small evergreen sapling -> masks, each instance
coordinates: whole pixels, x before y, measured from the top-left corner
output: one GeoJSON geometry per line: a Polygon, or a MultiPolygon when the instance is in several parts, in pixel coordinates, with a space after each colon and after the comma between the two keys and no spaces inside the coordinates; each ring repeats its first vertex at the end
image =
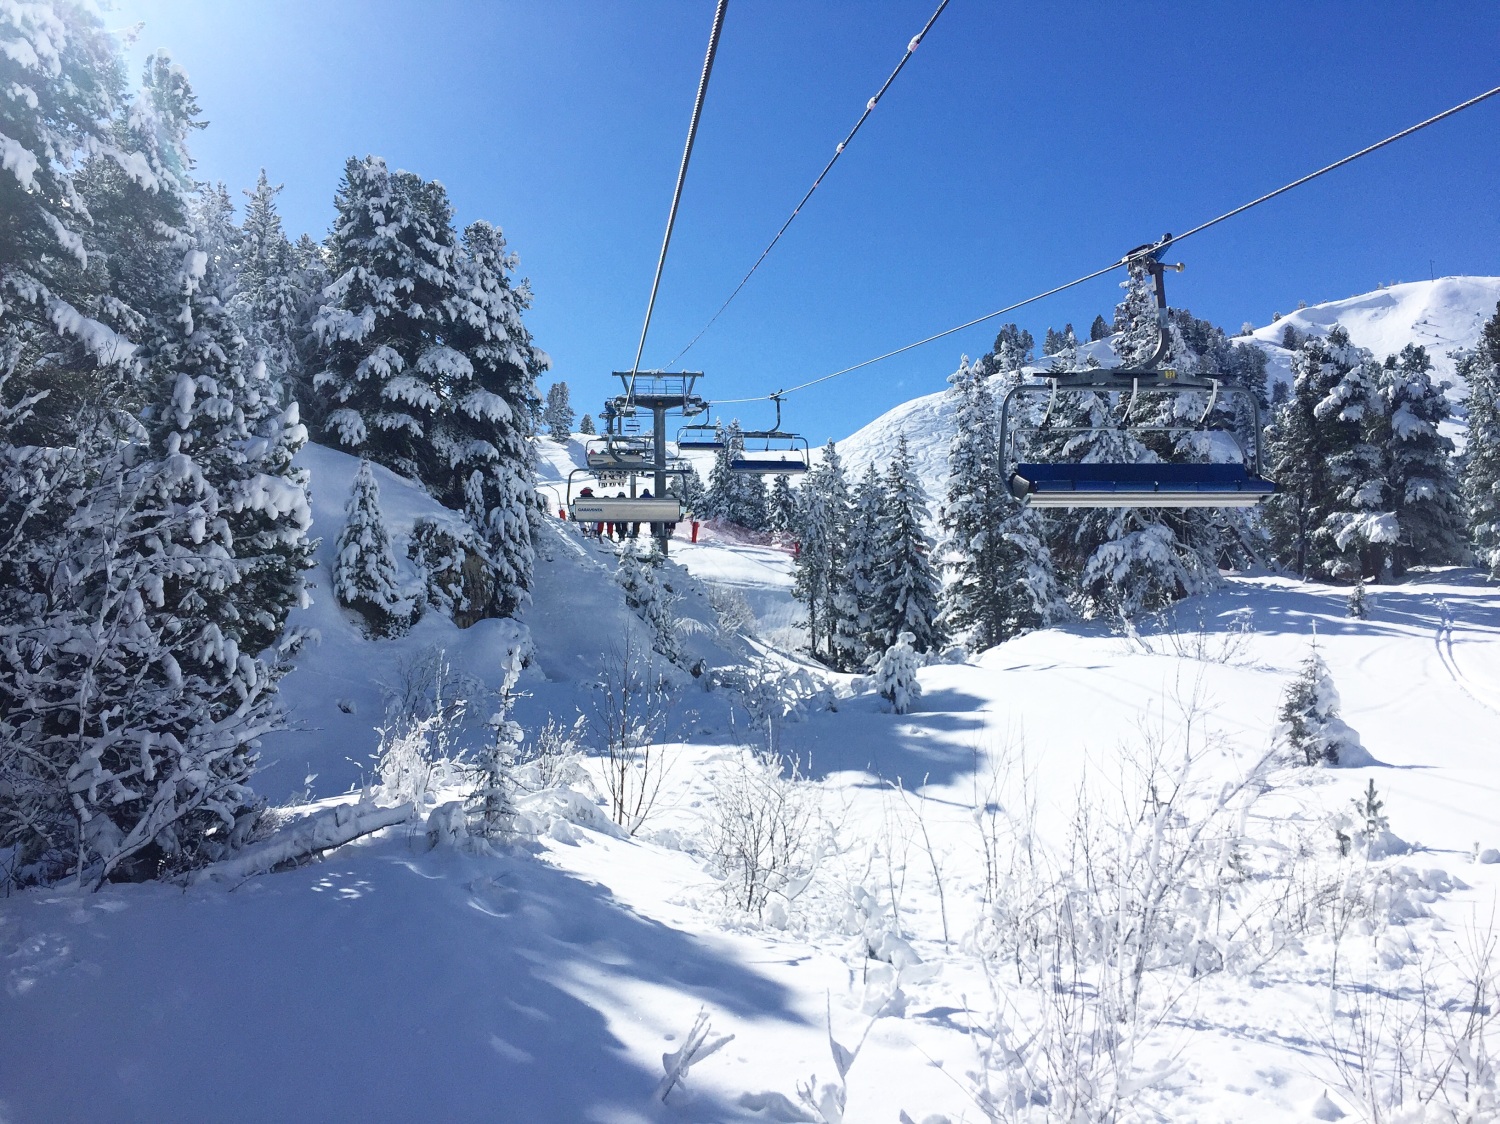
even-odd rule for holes
{"type": "Polygon", "coordinates": [[[1349,618],[1362,620],[1368,618],[1369,610],[1364,582],[1362,577],[1350,593],[1347,601],[1346,614],[1349,618]]]}
{"type": "Polygon", "coordinates": [[[1298,676],[1287,686],[1273,737],[1284,745],[1304,764],[1353,765],[1366,763],[1370,760],[1355,731],[1339,718],[1339,697],[1328,668],[1314,642],[1298,676]]]}
{"type": "Polygon", "coordinates": [[[493,737],[475,759],[475,783],[469,802],[475,834],[493,839],[515,831],[515,765],[524,734],[522,727],[511,718],[515,697],[515,687],[523,665],[520,650],[512,647],[505,655],[502,681],[498,691],[498,707],[488,722],[493,737]]]}
{"type": "Polygon", "coordinates": [[[876,668],[874,683],[877,693],[890,702],[894,713],[907,714],[921,695],[921,688],[917,677],[918,659],[913,646],[913,633],[902,632],[895,643],[885,652],[876,668]]]}
{"type": "Polygon", "coordinates": [[[591,414],[585,413],[580,421],[578,432],[582,435],[589,436],[597,433],[594,421],[591,414]]]}
{"type": "Polygon", "coordinates": [[[333,580],[335,594],[341,604],[361,613],[375,636],[397,636],[409,626],[411,607],[400,591],[391,539],[379,508],[379,491],[367,460],[362,460],[346,508],[347,521],[338,538],[333,580]]]}

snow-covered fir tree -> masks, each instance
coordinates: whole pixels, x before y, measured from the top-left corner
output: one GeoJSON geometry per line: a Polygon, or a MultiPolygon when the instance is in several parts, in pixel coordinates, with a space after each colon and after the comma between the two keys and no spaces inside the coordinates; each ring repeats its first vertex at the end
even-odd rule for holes
{"type": "Polygon", "coordinates": [[[1293,387],[1289,401],[1278,407],[1267,433],[1267,455],[1270,477],[1278,482],[1278,493],[1264,504],[1264,519],[1276,559],[1303,575],[1352,580],[1364,573],[1373,575],[1369,545],[1395,540],[1395,518],[1385,505],[1388,497],[1380,450],[1366,438],[1382,405],[1376,390],[1380,371],[1368,352],[1352,345],[1343,327],[1335,325],[1326,338],[1309,337],[1292,359],[1293,387]]]}
{"type": "Polygon", "coordinates": [[[1461,495],[1467,520],[1469,540],[1477,563],[1495,577],[1500,577],[1500,304],[1485,325],[1477,347],[1462,358],[1459,369],[1469,388],[1467,404],[1468,432],[1461,472],[1461,495]]]}
{"type": "Polygon", "coordinates": [[[991,352],[982,358],[976,365],[984,375],[997,374],[1014,375],[1033,361],[1034,340],[1031,334],[1013,323],[1006,323],[998,332],[991,352]]]}
{"type": "Polygon", "coordinates": [[[474,785],[468,803],[474,834],[489,838],[501,838],[514,831],[516,810],[516,785],[514,767],[525,733],[512,716],[522,661],[520,651],[511,648],[503,656],[502,679],[497,691],[497,708],[488,720],[489,736],[486,744],[475,756],[472,766],[474,785]]]}
{"type": "Polygon", "coordinates": [[[881,655],[874,674],[874,688],[879,695],[888,700],[895,714],[908,714],[922,694],[917,674],[919,659],[914,647],[915,637],[911,632],[902,632],[891,646],[881,655]]]}
{"type": "Polygon", "coordinates": [[[402,633],[410,622],[410,606],[401,591],[389,532],[379,506],[379,490],[368,460],[361,460],[346,506],[346,521],[337,541],[333,575],[333,590],[339,602],[361,614],[374,636],[392,636],[402,633]]]}
{"type": "Polygon", "coordinates": [[[765,482],[755,474],[733,470],[733,463],[744,456],[744,443],[741,424],[734,419],[723,432],[722,445],[716,451],[708,482],[703,511],[706,518],[719,520],[752,530],[765,530],[767,521],[765,482]]]}
{"type": "Polygon", "coordinates": [[[939,621],[939,600],[941,585],[932,561],[933,545],[926,531],[927,501],[913,463],[905,435],[899,437],[895,455],[885,474],[881,532],[876,544],[874,583],[870,613],[876,648],[885,649],[897,643],[900,634],[909,633],[916,650],[926,654],[942,642],[942,627],[939,621]]]}
{"type": "Polygon", "coordinates": [[[1441,565],[1461,562],[1465,557],[1464,523],[1452,457],[1454,443],[1440,432],[1439,425],[1451,416],[1443,384],[1432,383],[1431,363],[1424,348],[1410,344],[1397,356],[1388,357],[1381,372],[1378,391],[1383,407],[1372,414],[1376,429],[1371,439],[1382,449],[1389,506],[1396,519],[1397,535],[1383,560],[1398,577],[1415,565],[1441,565]]]}
{"type": "Polygon", "coordinates": [[[789,475],[779,474],[774,477],[767,502],[767,529],[774,533],[785,534],[792,532],[796,521],[796,500],[790,484],[789,475]]]}
{"type": "Polygon", "coordinates": [[[706,492],[702,479],[695,466],[689,463],[683,473],[675,475],[669,481],[669,491],[681,500],[685,517],[689,516],[700,519],[710,518],[707,513],[706,492]]]}
{"type": "Polygon", "coordinates": [[[509,617],[528,601],[534,566],[533,538],[539,516],[535,479],[532,405],[539,399],[535,380],[550,364],[549,356],[534,344],[522,318],[532,299],[528,284],[511,280],[517,263],[499,229],[481,220],[466,227],[456,265],[460,296],[452,303],[451,346],[463,362],[452,364],[455,372],[447,407],[433,425],[433,442],[439,461],[439,499],[463,511],[486,544],[488,565],[495,571],[494,600],[488,614],[509,617]]]}
{"type": "Polygon", "coordinates": [[[238,578],[232,586],[217,592],[205,610],[209,619],[249,655],[262,652],[281,636],[289,610],[306,602],[304,572],[312,567],[311,518],[306,474],[291,462],[306,438],[295,403],[279,408],[262,360],[253,356],[226,308],[228,261],[197,248],[187,251],[176,282],[177,312],[159,328],[151,350],[150,371],[158,383],[159,398],[146,413],[157,445],[169,455],[188,455],[216,496],[238,578]]]}
{"type": "Polygon", "coordinates": [[[995,405],[988,383],[965,359],[948,379],[957,428],[949,448],[949,486],[939,521],[942,537],[939,554],[947,579],[942,592],[942,628],[949,635],[962,637],[970,651],[983,651],[1022,631],[1044,624],[1060,614],[1062,602],[1038,513],[1014,501],[1005,485],[1006,468],[996,435],[998,430],[995,405]]]}
{"type": "Polygon", "coordinates": [[[875,464],[871,462],[852,494],[847,527],[843,542],[844,560],[840,573],[834,575],[830,614],[832,632],[830,649],[835,665],[847,671],[865,667],[881,653],[872,649],[874,634],[872,615],[876,585],[877,550],[882,524],[884,486],[875,464]]]}
{"type": "Polygon", "coordinates": [[[1346,603],[1346,616],[1355,619],[1367,619],[1369,611],[1366,588],[1362,577],[1351,591],[1346,603]]]}
{"type": "Polygon", "coordinates": [[[839,630],[839,609],[837,602],[846,563],[851,504],[841,460],[833,441],[829,441],[819,464],[807,474],[797,493],[797,514],[795,532],[798,546],[794,570],[793,596],[808,609],[809,652],[835,667],[841,658],[833,640],[839,630]]]}
{"type": "Polygon", "coordinates": [[[328,241],[329,265],[333,276],[314,326],[324,349],[324,363],[313,383],[324,400],[323,438],[341,449],[371,458],[407,476],[437,485],[442,481],[429,430],[446,397],[471,374],[467,359],[446,342],[456,290],[456,248],[450,204],[442,185],[403,171],[391,173],[381,158],[349,159],[335,200],[336,216],[328,241]]]}
{"type": "Polygon", "coordinates": [[[544,414],[544,418],[550,439],[560,443],[566,443],[572,435],[575,414],[570,404],[569,389],[566,382],[559,381],[553,383],[548,389],[544,414]]]}
{"type": "Polygon", "coordinates": [[[582,435],[588,436],[595,435],[597,431],[591,414],[585,413],[579,423],[579,427],[578,432],[582,435]]]}
{"type": "Polygon", "coordinates": [[[1295,762],[1308,765],[1329,764],[1361,764],[1366,756],[1357,733],[1339,718],[1339,697],[1329,670],[1314,641],[1298,675],[1286,687],[1278,715],[1278,724],[1273,731],[1273,740],[1285,747],[1295,762]]]}
{"type": "Polygon", "coordinates": [[[271,185],[265,170],[261,170],[254,190],[247,190],[238,256],[238,281],[231,308],[254,354],[266,365],[268,378],[283,402],[311,400],[311,386],[304,364],[311,350],[309,308],[323,286],[317,285],[286,235],[275,203],[283,185],[271,185]]]}
{"type": "Polygon", "coordinates": [[[284,668],[255,654],[277,640],[286,606],[299,598],[306,547],[305,495],[288,468],[297,436],[278,414],[225,309],[236,237],[222,190],[195,191],[186,139],[199,124],[195,97],[184,73],[160,52],[147,58],[140,95],[125,109],[117,49],[84,5],[7,7],[11,84],[0,106],[7,146],[0,200],[0,478],[0,847],[15,847],[12,880],[42,881],[74,873],[84,882],[155,876],[222,856],[249,830],[261,807],[248,785],[258,737],[280,724],[275,687],[284,668]],[[275,546],[286,585],[263,584],[260,549],[275,546]],[[262,519],[272,530],[257,546],[262,519]]]}

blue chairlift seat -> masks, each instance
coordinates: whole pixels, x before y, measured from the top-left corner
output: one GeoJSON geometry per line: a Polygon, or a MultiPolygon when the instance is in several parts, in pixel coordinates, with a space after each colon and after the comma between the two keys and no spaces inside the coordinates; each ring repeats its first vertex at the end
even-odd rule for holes
{"type": "Polygon", "coordinates": [[[808,458],[802,449],[761,451],[742,454],[730,461],[730,470],[740,473],[763,475],[793,475],[807,472],[809,468],[808,458]]]}
{"type": "Polygon", "coordinates": [[[1275,494],[1275,484],[1250,472],[1243,463],[1059,463],[1041,464],[1019,463],[1007,481],[1014,497],[1034,507],[1250,507],[1275,494]]]}

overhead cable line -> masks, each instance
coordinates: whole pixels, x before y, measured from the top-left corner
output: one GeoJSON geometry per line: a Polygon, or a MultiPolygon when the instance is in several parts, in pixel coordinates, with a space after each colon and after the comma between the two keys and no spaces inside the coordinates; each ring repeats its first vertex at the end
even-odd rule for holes
{"type": "MultiPolygon", "coordinates": [[[[1499,94],[1500,86],[1497,86],[1248,202],[1165,240],[1160,245],[1161,249],[1199,233],[1281,195],[1499,94]]],[[[1062,292],[1114,271],[1126,260],[1120,259],[1075,279],[961,324],[837,371],[776,392],[776,396],[784,396],[886,360],[1062,292]]],[[[736,404],[771,400],[771,394],[741,399],[717,399],[716,404],[736,404]]]]}
{"type": "Polygon", "coordinates": [[[632,366],[626,402],[632,399],[637,374],[649,327],[669,245],[677,214],[709,80],[719,41],[728,0],[718,0],[703,68],[697,92],[684,151],[678,175],[636,355],[632,366]]]}
{"type": "Polygon", "coordinates": [[[910,40],[902,57],[879,90],[866,104],[864,110],[850,131],[836,147],[832,156],[821,172],[759,256],[716,312],[698,332],[665,366],[672,367],[697,343],[736,297],[782,237],[876,107],[948,4],[950,0],[941,0],[936,9],[918,34],[910,40]]]}

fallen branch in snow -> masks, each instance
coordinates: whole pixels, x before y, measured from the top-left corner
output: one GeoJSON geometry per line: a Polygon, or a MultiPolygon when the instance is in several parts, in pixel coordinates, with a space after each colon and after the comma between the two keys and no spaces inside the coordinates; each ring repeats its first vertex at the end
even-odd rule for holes
{"type": "Polygon", "coordinates": [[[662,1055],[664,1077],[658,1088],[659,1099],[664,1103],[672,1089],[684,1083],[691,1066],[716,1052],[735,1038],[734,1034],[710,1038],[711,1026],[706,1008],[700,1008],[693,1025],[689,1032],[683,1045],[676,1051],[662,1055]]]}
{"type": "Polygon", "coordinates": [[[218,880],[236,880],[267,872],[281,865],[304,860],[363,836],[412,819],[416,810],[411,803],[385,807],[361,803],[340,805],[323,811],[284,828],[268,839],[243,851],[235,857],[194,872],[190,878],[190,884],[196,884],[211,878],[218,880]]]}

